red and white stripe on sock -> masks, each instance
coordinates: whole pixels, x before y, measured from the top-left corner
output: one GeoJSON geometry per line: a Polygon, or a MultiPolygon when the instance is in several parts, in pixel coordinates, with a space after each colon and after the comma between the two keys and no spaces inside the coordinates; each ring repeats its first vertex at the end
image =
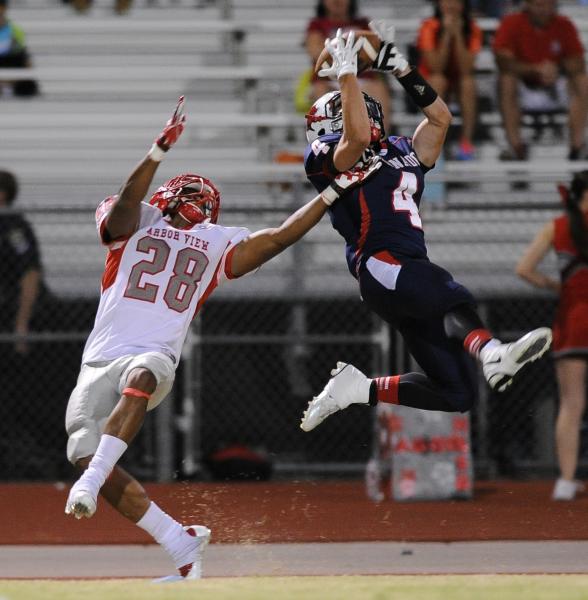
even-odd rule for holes
{"type": "Polygon", "coordinates": [[[480,354],[480,351],[486,343],[493,339],[492,334],[487,329],[479,328],[481,329],[476,329],[470,332],[466,337],[463,344],[466,351],[474,357],[478,358],[480,354]]]}
{"type": "Polygon", "coordinates": [[[390,376],[374,378],[373,380],[376,385],[376,393],[377,401],[380,402],[394,404],[398,404],[398,388],[400,376],[396,375],[397,376],[390,376]]]}

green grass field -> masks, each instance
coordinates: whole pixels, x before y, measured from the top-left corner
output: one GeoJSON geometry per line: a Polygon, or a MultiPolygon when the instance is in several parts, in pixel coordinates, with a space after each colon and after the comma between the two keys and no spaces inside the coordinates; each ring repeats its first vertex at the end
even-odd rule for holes
{"type": "Polygon", "coordinates": [[[168,600],[198,599],[203,600],[338,600],[346,599],[361,600],[582,600],[588,599],[588,575],[539,575],[535,576],[509,575],[476,575],[472,576],[381,576],[212,578],[194,582],[167,584],[154,584],[145,580],[30,581],[0,580],[0,600],[168,600]]]}

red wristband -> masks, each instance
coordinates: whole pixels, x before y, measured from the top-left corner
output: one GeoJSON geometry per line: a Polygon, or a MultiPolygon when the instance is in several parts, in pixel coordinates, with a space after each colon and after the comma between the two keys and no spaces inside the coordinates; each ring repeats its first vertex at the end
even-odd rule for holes
{"type": "Polygon", "coordinates": [[[138,398],[141,398],[149,400],[151,396],[150,394],[141,390],[134,388],[126,387],[128,388],[123,389],[122,395],[138,398]]]}

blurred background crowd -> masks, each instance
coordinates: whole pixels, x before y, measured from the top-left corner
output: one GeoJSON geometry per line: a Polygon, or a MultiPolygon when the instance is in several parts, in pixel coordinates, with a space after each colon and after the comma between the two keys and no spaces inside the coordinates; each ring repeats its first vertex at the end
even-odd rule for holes
{"type": "MultiPolygon", "coordinates": [[[[82,346],[94,320],[103,256],[93,226],[93,209],[105,196],[114,193],[150,141],[151,132],[180,93],[188,97],[188,135],[164,167],[163,178],[181,171],[198,171],[218,183],[223,193],[223,223],[257,228],[277,221],[311,195],[300,164],[305,146],[304,115],[314,100],[336,84],[315,77],[313,63],[337,28],[367,29],[370,17],[393,20],[400,49],[448,102],[455,116],[444,156],[430,176],[422,208],[430,254],[477,294],[487,320],[505,341],[530,328],[551,323],[560,291],[555,253],[544,251],[545,285],[517,263],[538,231],[566,210],[555,187],[588,167],[586,146],[588,6],[583,0],[394,0],[301,0],[294,3],[271,0],[79,0],[0,0],[0,345],[4,362],[0,377],[0,479],[51,479],[71,476],[64,452],[63,411],[77,374],[82,346]]],[[[214,456],[225,447],[236,448],[280,474],[360,474],[374,447],[372,416],[354,411],[326,424],[321,436],[305,436],[298,429],[299,412],[321,387],[336,359],[349,360],[372,375],[403,369],[412,361],[394,332],[367,312],[342,264],[342,246],[327,224],[256,275],[216,295],[193,326],[172,398],[151,417],[136,451],[128,457],[138,475],[161,479],[213,476],[214,456]]],[[[553,360],[531,370],[507,393],[497,398],[481,385],[478,403],[470,421],[475,468],[478,476],[553,476],[562,467],[569,480],[588,465],[588,436],[583,422],[587,354],[572,355],[574,366],[554,372],[553,360]]],[[[421,117],[396,82],[369,71],[361,78],[365,91],[381,102],[390,132],[410,135],[421,117]]],[[[586,256],[585,234],[571,250],[586,256]]]]}

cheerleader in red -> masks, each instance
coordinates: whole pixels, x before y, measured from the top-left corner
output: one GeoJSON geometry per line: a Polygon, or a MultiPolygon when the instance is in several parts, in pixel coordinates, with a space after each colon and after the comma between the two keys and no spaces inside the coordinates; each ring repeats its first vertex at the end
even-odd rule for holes
{"type": "Polygon", "coordinates": [[[553,347],[560,398],[560,405],[556,425],[556,441],[560,475],[553,492],[553,500],[571,500],[584,486],[574,479],[578,457],[581,421],[586,401],[586,378],[588,367],[588,171],[583,171],[574,175],[570,188],[560,187],[566,210],[566,214],[555,219],[545,225],[528,247],[517,267],[517,274],[536,287],[551,289],[559,293],[559,302],[553,326],[553,347]],[[537,267],[551,247],[556,252],[560,274],[560,282],[548,277],[538,271],[537,267]]]}

